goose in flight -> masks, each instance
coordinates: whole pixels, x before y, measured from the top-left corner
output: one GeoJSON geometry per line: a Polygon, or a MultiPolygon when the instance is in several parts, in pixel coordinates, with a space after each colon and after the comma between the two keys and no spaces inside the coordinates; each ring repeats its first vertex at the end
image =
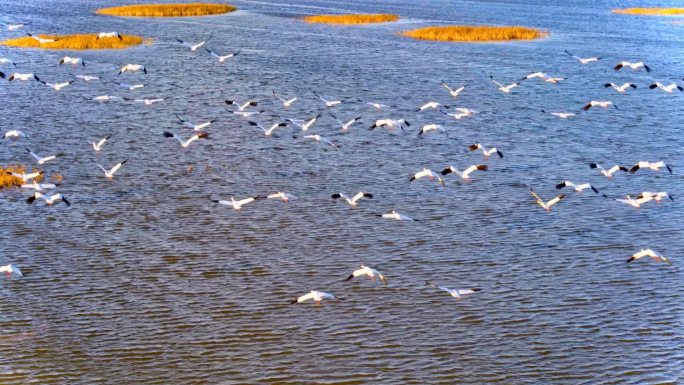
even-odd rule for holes
{"type": "Polygon", "coordinates": [[[37,81],[55,90],[55,91],[59,91],[75,82],[75,80],[68,81],[59,83],[52,83],[46,82],[42,80],[37,77],[35,77],[37,81]]]}
{"type": "Polygon", "coordinates": [[[598,169],[602,174],[608,178],[612,178],[614,173],[618,171],[628,172],[629,171],[626,167],[618,165],[614,165],[614,166],[607,170],[603,168],[600,164],[592,163],[589,164],[589,165],[591,169],[598,169]]]}
{"type": "Polygon", "coordinates": [[[12,130],[5,132],[3,135],[3,139],[7,140],[8,139],[15,139],[24,138],[28,139],[28,137],[23,131],[17,130],[12,130]]]}
{"type": "Polygon", "coordinates": [[[334,115],[330,114],[338,123],[343,131],[347,131],[350,127],[361,119],[361,116],[358,116],[346,122],[343,122],[334,115]]]}
{"type": "Polygon", "coordinates": [[[10,64],[16,68],[16,66],[15,62],[7,58],[0,58],[0,64],[10,64]]]}
{"type": "Polygon", "coordinates": [[[10,263],[10,264],[2,266],[0,266],[0,273],[5,273],[7,279],[14,277],[22,277],[23,275],[19,268],[10,263]]]}
{"type": "Polygon", "coordinates": [[[27,33],[28,36],[39,42],[39,44],[43,44],[55,42],[58,39],[46,38],[42,38],[38,36],[33,35],[29,33],[27,33]]]}
{"type": "Polygon", "coordinates": [[[119,40],[123,40],[123,36],[119,33],[115,31],[113,32],[102,32],[98,33],[98,35],[96,39],[97,40],[105,38],[118,38],[119,40]]]}
{"type": "Polygon", "coordinates": [[[21,179],[23,184],[25,184],[29,181],[43,175],[44,173],[43,171],[28,173],[20,173],[8,171],[6,173],[11,176],[14,177],[21,179]]]}
{"type": "Polygon", "coordinates": [[[532,188],[530,188],[530,192],[533,196],[535,199],[537,204],[538,204],[547,211],[551,211],[551,207],[562,200],[565,196],[564,194],[560,194],[547,202],[545,202],[536,194],[532,188]]]}
{"type": "Polygon", "coordinates": [[[476,293],[482,290],[481,288],[459,289],[452,289],[445,287],[436,285],[426,280],[426,284],[433,287],[448,293],[457,300],[460,300],[463,296],[476,293]]]}
{"type": "Polygon", "coordinates": [[[416,112],[420,112],[428,109],[451,108],[448,106],[435,101],[431,101],[424,104],[417,109],[416,112]]]}
{"type": "Polygon", "coordinates": [[[444,132],[444,133],[447,138],[449,137],[447,132],[445,128],[441,125],[435,124],[426,124],[428,125],[424,125],[418,133],[418,136],[422,136],[422,135],[431,131],[440,131],[444,132]]]}
{"type": "Polygon", "coordinates": [[[239,51],[231,53],[224,55],[220,55],[208,49],[206,49],[207,52],[217,59],[218,59],[219,63],[223,63],[226,60],[234,57],[238,55],[239,51]]]}
{"type": "Polygon", "coordinates": [[[652,258],[656,262],[665,262],[671,265],[673,264],[670,261],[662,255],[655,252],[651,249],[641,249],[640,251],[632,255],[627,259],[627,263],[640,259],[644,257],[648,257],[652,258]]]}
{"type": "Polygon", "coordinates": [[[443,187],[444,185],[444,181],[439,174],[429,169],[425,168],[422,169],[422,170],[416,173],[410,178],[410,182],[426,177],[431,181],[437,180],[443,187]]]}
{"type": "Polygon", "coordinates": [[[115,165],[109,170],[105,169],[103,166],[98,163],[95,164],[104,172],[106,177],[110,180],[112,180],[114,176],[114,175],[123,165],[127,163],[127,159],[115,165]]]}
{"type": "Polygon", "coordinates": [[[172,134],[168,132],[164,132],[163,135],[167,138],[172,138],[178,141],[180,144],[182,148],[188,148],[189,145],[193,142],[199,139],[201,139],[208,138],[209,134],[207,133],[198,133],[192,136],[186,140],[184,141],[180,136],[176,134],[172,134]]]}
{"type": "Polygon", "coordinates": [[[477,113],[477,111],[466,108],[455,108],[455,112],[452,113],[445,111],[440,110],[440,112],[457,120],[459,120],[463,118],[469,117],[477,113]]]}
{"type": "Polygon", "coordinates": [[[57,186],[56,184],[48,183],[42,183],[44,184],[39,183],[34,180],[32,183],[29,183],[23,184],[19,187],[26,189],[33,189],[40,192],[56,188],[57,186]]]}
{"type": "Polygon", "coordinates": [[[391,212],[383,214],[377,214],[377,216],[386,219],[402,221],[419,221],[416,219],[414,219],[408,216],[401,214],[394,210],[391,211],[391,212]]]}
{"type": "Polygon", "coordinates": [[[317,114],[316,116],[306,121],[297,119],[293,119],[289,118],[283,119],[290,122],[301,129],[302,131],[306,131],[310,129],[311,127],[316,121],[320,116],[320,114],[317,114]]]}
{"type": "Polygon", "coordinates": [[[77,78],[83,80],[87,82],[94,80],[99,80],[99,78],[98,76],[88,75],[76,75],[77,78]]]}
{"type": "Polygon", "coordinates": [[[26,201],[28,204],[32,204],[36,199],[43,199],[47,205],[52,205],[56,202],[61,201],[68,207],[71,206],[70,202],[60,193],[55,194],[51,195],[45,195],[40,192],[36,191],[33,195],[29,197],[26,201]]]}
{"type": "Polygon", "coordinates": [[[176,39],[178,42],[187,47],[191,50],[189,51],[195,51],[201,47],[208,41],[211,39],[211,36],[205,40],[195,44],[181,40],[182,39],[176,39]]]}
{"type": "Polygon", "coordinates": [[[565,181],[556,185],[556,189],[560,190],[561,189],[565,187],[569,187],[573,188],[577,192],[581,192],[585,189],[589,188],[598,194],[599,192],[596,188],[589,183],[579,184],[574,184],[573,182],[569,181],[565,181]]]}
{"type": "MultiPolygon", "coordinates": [[[[550,112],[550,114],[555,116],[561,119],[567,119],[572,117],[576,115],[576,113],[564,112],[550,112]]],[[[542,113],[546,113],[546,111],[542,109],[541,111],[542,113]]]]}
{"type": "Polygon", "coordinates": [[[676,89],[680,91],[684,91],[684,87],[680,86],[675,83],[671,83],[671,84],[666,86],[658,82],[651,84],[648,89],[656,89],[656,88],[664,91],[668,93],[671,93],[676,89]]]}
{"type": "Polygon", "coordinates": [[[217,119],[215,118],[211,120],[204,122],[198,123],[194,123],[187,120],[182,119],[177,113],[175,116],[184,127],[191,129],[194,131],[199,131],[207,127],[216,121],[217,119]]]}
{"type": "Polygon", "coordinates": [[[296,196],[283,192],[276,192],[278,193],[271,194],[265,197],[268,199],[278,199],[284,202],[288,202],[293,199],[296,199],[296,196]]]}
{"type": "Polygon", "coordinates": [[[617,202],[624,203],[636,208],[639,208],[645,203],[652,201],[655,198],[652,196],[643,196],[640,198],[635,199],[633,198],[629,195],[627,195],[626,198],[622,199],[616,199],[617,202]]]}
{"type": "Polygon", "coordinates": [[[4,22],[0,24],[4,25],[7,29],[9,31],[13,31],[24,27],[25,26],[32,24],[32,23],[29,22],[25,23],[4,23],[4,22]]]}
{"type": "Polygon", "coordinates": [[[503,155],[501,151],[500,151],[495,147],[493,147],[489,149],[487,149],[479,143],[478,143],[468,146],[468,150],[472,152],[472,151],[481,150],[484,157],[487,158],[493,154],[495,153],[501,158],[503,158],[503,155]]]}
{"type": "Polygon", "coordinates": [[[253,197],[250,197],[236,201],[232,196],[229,200],[212,200],[212,202],[222,205],[229,206],[233,208],[234,210],[238,211],[245,205],[254,201],[266,198],[262,196],[257,196],[253,197]]]}
{"type": "Polygon", "coordinates": [[[558,83],[560,81],[568,79],[565,77],[552,77],[545,73],[541,72],[536,72],[528,75],[521,79],[521,81],[526,80],[537,78],[540,78],[546,82],[554,84],[558,83]]]}
{"type": "Polygon", "coordinates": [[[472,165],[466,169],[462,171],[459,170],[453,166],[449,166],[442,171],[442,175],[446,175],[450,173],[454,173],[466,181],[470,180],[470,174],[475,171],[488,171],[488,165],[472,165]]]}
{"type": "Polygon", "coordinates": [[[510,93],[513,88],[517,87],[520,83],[521,82],[516,82],[509,85],[504,85],[495,80],[492,75],[490,75],[490,79],[498,86],[499,91],[503,92],[504,93],[510,93]]]}
{"type": "Polygon", "coordinates": [[[372,130],[378,127],[386,127],[390,129],[397,128],[395,127],[400,127],[403,132],[404,128],[404,123],[408,128],[410,125],[410,123],[404,119],[380,119],[375,121],[369,129],[372,130]]]}
{"type": "Polygon", "coordinates": [[[286,99],[278,95],[274,89],[273,91],[273,95],[282,103],[284,108],[286,108],[292,105],[298,98],[297,97],[289,98],[291,99],[286,99]]]}
{"type": "Polygon", "coordinates": [[[124,96],[123,100],[132,102],[134,103],[143,104],[147,106],[153,105],[153,104],[161,102],[165,100],[165,98],[156,98],[150,99],[148,98],[136,99],[125,97],[124,96]]]}
{"type": "Polygon", "coordinates": [[[317,134],[312,134],[314,135],[304,135],[303,138],[308,139],[315,140],[313,141],[324,143],[336,148],[340,146],[335,144],[330,140],[324,137],[317,134]]]}
{"type": "Polygon", "coordinates": [[[447,83],[442,80],[441,82],[442,86],[446,88],[448,91],[451,97],[455,98],[459,96],[460,93],[464,90],[465,86],[462,86],[456,89],[452,89],[447,83]]]}
{"type": "Polygon", "coordinates": [[[628,171],[633,174],[637,171],[642,168],[646,168],[655,171],[659,171],[659,169],[664,167],[668,170],[670,174],[672,174],[672,170],[669,165],[667,165],[664,161],[654,162],[643,161],[639,161],[628,171]]]}
{"type": "Polygon", "coordinates": [[[620,93],[625,93],[630,87],[637,90],[637,86],[635,84],[631,83],[628,82],[621,85],[617,85],[617,84],[610,82],[612,83],[608,83],[604,84],[604,87],[607,88],[611,87],[615,90],[620,93]]]}
{"type": "Polygon", "coordinates": [[[264,111],[265,110],[253,111],[245,111],[238,110],[231,112],[235,115],[237,115],[246,118],[259,114],[263,113],[264,111]]]}
{"type": "Polygon", "coordinates": [[[141,71],[145,74],[147,74],[147,71],[145,66],[144,65],[136,64],[127,64],[121,68],[118,74],[119,75],[120,75],[125,72],[137,72],[141,71]]]}
{"type": "Polygon", "coordinates": [[[334,200],[340,199],[340,198],[345,200],[351,207],[356,207],[358,201],[364,198],[372,199],[373,195],[370,193],[363,192],[359,192],[351,198],[345,194],[343,193],[335,193],[330,196],[334,200]]]}
{"type": "Polygon", "coordinates": [[[592,100],[583,107],[583,110],[587,111],[588,110],[593,107],[610,108],[608,107],[613,106],[615,109],[619,109],[618,108],[613,102],[609,101],[596,101],[592,100]]]}
{"type": "Polygon", "coordinates": [[[336,300],[337,298],[332,294],[325,292],[312,290],[308,293],[295,299],[290,302],[292,304],[305,302],[309,300],[313,300],[316,305],[320,305],[321,301],[326,300],[336,300]]]}
{"type": "Polygon", "coordinates": [[[647,72],[651,72],[651,69],[645,63],[641,62],[635,62],[621,61],[621,62],[617,64],[614,68],[614,70],[618,71],[622,68],[624,67],[628,67],[632,69],[633,70],[639,70],[640,68],[644,68],[647,72]]]}
{"type": "Polygon", "coordinates": [[[276,123],[267,128],[256,122],[252,121],[248,121],[248,124],[258,127],[262,130],[263,130],[265,136],[271,136],[276,129],[287,126],[287,122],[282,122],[276,123]]]}
{"type": "Polygon", "coordinates": [[[35,159],[39,165],[43,165],[45,163],[55,159],[58,157],[65,155],[61,153],[59,153],[55,155],[44,157],[42,157],[33,152],[27,148],[24,149],[35,159]]]}
{"type": "Polygon", "coordinates": [[[387,105],[377,102],[367,102],[366,105],[368,105],[376,109],[376,110],[380,110],[384,108],[388,108],[392,106],[387,105]]]}
{"type": "Polygon", "coordinates": [[[384,284],[385,286],[389,285],[386,279],[378,270],[368,267],[362,264],[359,269],[355,270],[347,277],[346,282],[356,277],[365,276],[371,277],[369,278],[374,281],[377,276],[384,284]]]}
{"type": "Polygon", "coordinates": [[[114,83],[121,87],[130,91],[134,91],[134,90],[143,88],[146,86],[143,84],[132,84],[117,82],[115,81],[114,83]]]}
{"type": "Polygon", "coordinates": [[[59,65],[65,64],[78,65],[79,63],[84,67],[85,67],[85,63],[83,59],[82,58],[65,56],[66,57],[61,58],[59,62],[59,65]]]}
{"type": "Polygon", "coordinates": [[[326,107],[330,108],[342,103],[344,102],[341,100],[328,100],[324,98],[315,91],[313,91],[313,94],[325,103],[326,107]]]}
{"type": "Polygon", "coordinates": [[[92,100],[100,102],[118,101],[122,101],[124,100],[123,98],[118,96],[105,95],[101,95],[93,98],[92,100]]]}
{"type": "Polygon", "coordinates": [[[667,192],[663,191],[661,192],[644,192],[640,193],[637,197],[637,199],[641,199],[647,197],[651,197],[657,202],[655,203],[659,203],[666,198],[668,198],[672,201],[674,201],[673,197],[667,192]]]}
{"type": "Polygon", "coordinates": [[[248,107],[253,106],[257,106],[258,104],[255,100],[250,100],[242,104],[234,100],[225,100],[225,104],[229,105],[233,105],[238,107],[238,111],[245,111],[248,107]]]}
{"type": "Polygon", "coordinates": [[[108,140],[112,135],[113,134],[110,134],[96,142],[90,142],[93,148],[96,152],[100,152],[102,148],[102,147],[108,140]]]}
{"type": "Polygon", "coordinates": [[[586,64],[597,61],[603,59],[600,57],[596,57],[582,58],[574,55],[566,50],[565,49],[565,53],[569,55],[577,60],[582,64],[586,64]]]}
{"type": "Polygon", "coordinates": [[[25,81],[34,80],[39,81],[38,77],[32,73],[14,73],[8,77],[8,81],[12,81],[16,80],[21,81],[25,81]]]}

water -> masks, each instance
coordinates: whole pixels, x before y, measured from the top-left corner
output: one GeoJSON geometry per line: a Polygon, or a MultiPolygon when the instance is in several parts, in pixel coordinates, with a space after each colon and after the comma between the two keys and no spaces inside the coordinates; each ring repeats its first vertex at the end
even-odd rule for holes
{"type": "MultiPolygon", "coordinates": [[[[118,31],[155,38],[155,44],[117,52],[82,52],[86,70],[56,65],[63,52],[0,49],[21,67],[49,81],[69,80],[74,72],[103,76],[102,82],[78,82],[58,93],[36,83],[0,83],[0,127],[24,129],[31,138],[30,147],[40,154],[66,153],[44,170],[65,176],[61,190],[73,206],[25,205],[26,191],[2,192],[1,263],[14,262],[27,274],[23,279],[2,280],[0,300],[0,384],[149,384],[316,383],[339,384],[567,383],[673,384],[683,381],[682,226],[682,97],[647,89],[651,81],[682,81],[684,28],[675,18],[647,18],[609,14],[613,2],[444,1],[238,1],[235,14],[194,19],[134,20],[96,16],[90,11],[112,3],[103,1],[66,2],[54,1],[0,2],[3,21],[32,21],[30,32],[118,31]],[[363,122],[343,136],[326,113],[312,129],[342,145],[338,150],[292,137],[293,127],[283,128],[277,138],[267,138],[228,111],[222,100],[255,98],[266,112],[256,120],[269,124],[278,116],[306,118],[324,111],[311,89],[329,97],[353,99],[332,111],[342,119],[363,115],[363,122]],[[518,24],[551,30],[549,39],[511,44],[448,44],[407,40],[395,32],[427,24],[518,24]],[[648,191],[669,191],[677,200],[636,210],[588,192],[568,195],[549,215],[534,204],[527,187],[531,184],[546,200],[557,194],[554,185],[565,180],[591,183],[611,197],[648,191]],[[408,176],[424,167],[467,166],[484,160],[465,149],[474,142],[497,146],[506,157],[488,159],[490,169],[466,184],[448,175],[445,189],[423,180],[410,185],[408,176]],[[394,12],[404,17],[399,23],[357,28],[304,25],[297,16],[328,12],[394,12]],[[163,131],[189,134],[175,123],[175,112],[191,120],[219,118],[208,130],[212,138],[181,151],[175,141],[162,138],[163,131]],[[665,160],[675,173],[642,171],[608,180],[587,167],[589,162],[632,165],[639,160],[665,160]],[[266,201],[249,204],[239,213],[209,201],[281,191],[300,197],[289,203],[266,201]],[[487,77],[490,73],[506,84],[538,70],[569,79],[554,86],[531,80],[508,95],[498,93],[487,77]],[[454,121],[434,111],[416,113],[414,108],[432,99],[481,112],[473,118],[454,121]],[[212,35],[208,47],[220,53],[241,49],[240,56],[219,66],[208,54],[179,47],[176,38],[197,42],[212,35]],[[562,121],[539,111],[575,111],[591,99],[613,100],[621,110],[596,110],[562,121]],[[112,83],[121,64],[145,63],[149,75],[121,75],[125,82],[145,82],[144,90],[125,92],[112,83]],[[158,105],[98,104],[88,99],[103,94],[169,98],[158,105]],[[362,262],[377,268],[389,278],[389,289],[364,279],[340,282],[362,262]],[[345,300],[320,306],[287,304],[311,289],[331,291],[345,300]],[[481,287],[484,291],[459,301],[423,284],[426,279],[451,287],[481,287]],[[669,256],[674,266],[641,261],[625,266],[627,257],[645,246],[669,256]],[[367,131],[374,118],[405,118],[412,124],[407,132],[367,131]],[[353,209],[328,199],[333,192],[354,193],[362,189],[376,195],[353,209]],[[646,61],[653,73],[611,70],[619,60],[646,61]],[[373,215],[395,209],[422,221],[413,223],[388,222],[373,215]],[[425,123],[444,124],[451,140],[433,132],[419,140],[414,133],[425,123]],[[104,178],[94,161],[108,166],[129,159],[111,183],[104,178]],[[607,82],[635,82],[640,88],[622,95],[601,86],[607,82]],[[272,90],[301,99],[286,112],[272,97],[272,90]],[[562,52],[566,49],[581,56],[603,56],[602,61],[584,67],[562,52]],[[467,88],[455,102],[440,85],[441,80],[467,88]],[[97,156],[86,141],[115,134],[97,156]],[[367,107],[366,100],[394,106],[380,113],[367,107]]],[[[21,142],[0,145],[0,163],[32,163],[21,142]]]]}

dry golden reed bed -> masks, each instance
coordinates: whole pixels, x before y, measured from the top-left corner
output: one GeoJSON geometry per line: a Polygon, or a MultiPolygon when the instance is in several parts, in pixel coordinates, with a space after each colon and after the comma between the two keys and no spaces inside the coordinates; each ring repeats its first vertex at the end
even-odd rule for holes
{"type": "Polygon", "coordinates": [[[393,22],[399,20],[399,16],[392,14],[347,14],[337,15],[325,14],[323,15],[304,16],[303,20],[308,23],[340,24],[345,25],[367,24],[374,23],[378,23],[393,22]]]}
{"type": "Polygon", "coordinates": [[[444,26],[428,27],[405,31],[401,33],[404,36],[416,39],[442,41],[465,42],[509,41],[510,40],[531,40],[547,36],[549,33],[540,30],[518,26],[505,26],[501,27],[493,26],[474,26],[457,25],[453,26],[444,26]]]}
{"type": "Polygon", "coordinates": [[[625,9],[613,9],[611,12],[621,14],[644,15],[671,16],[678,15],[684,15],[684,8],[627,8],[625,9]]]}
{"type": "Polygon", "coordinates": [[[223,4],[201,3],[190,3],[168,4],[155,3],[153,4],[130,5],[115,7],[104,8],[96,10],[98,14],[114,16],[141,17],[182,17],[199,16],[221,14],[232,12],[236,10],[234,6],[223,4]]]}
{"type": "MultiPolygon", "coordinates": [[[[22,186],[22,181],[20,178],[12,176],[7,172],[23,173],[27,169],[21,165],[9,165],[7,166],[0,166],[0,189],[6,188],[17,187],[22,186]]],[[[42,176],[40,176],[34,180],[39,182],[42,180],[42,176]]],[[[32,170],[31,172],[38,171],[36,170],[32,170]]]]}
{"type": "Polygon", "coordinates": [[[123,40],[116,37],[97,39],[98,34],[49,35],[40,34],[39,37],[53,39],[57,41],[41,44],[36,40],[29,36],[14,39],[4,40],[0,44],[13,47],[52,49],[72,49],[77,50],[100,49],[121,49],[139,45],[144,42],[141,37],[132,35],[122,35],[123,40]]]}

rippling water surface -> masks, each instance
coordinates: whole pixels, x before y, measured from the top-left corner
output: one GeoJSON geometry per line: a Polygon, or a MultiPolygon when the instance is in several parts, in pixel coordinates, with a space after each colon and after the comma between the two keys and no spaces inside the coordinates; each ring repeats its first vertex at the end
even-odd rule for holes
{"type": "MultiPolygon", "coordinates": [[[[2,1],[0,20],[32,22],[29,32],[120,31],[154,38],[154,44],[122,51],[82,52],[86,69],[56,65],[63,52],[0,49],[0,57],[12,57],[23,72],[33,71],[49,82],[70,79],[74,72],[100,75],[102,82],[77,82],[57,94],[38,83],[0,82],[0,129],[20,128],[30,134],[30,147],[40,154],[66,153],[44,170],[65,176],[61,188],[73,207],[26,205],[27,191],[1,192],[0,263],[15,262],[25,273],[24,279],[2,280],[0,291],[0,384],[312,384],[537,383],[674,384],[684,381],[682,201],[684,197],[682,95],[648,90],[651,81],[682,83],[684,72],[684,28],[679,19],[614,15],[609,10],[626,2],[560,1],[235,1],[240,11],[216,17],[142,20],[96,16],[91,11],[111,1],[2,1]],[[325,112],[312,130],[339,143],[339,150],[305,140],[290,126],[276,137],[266,138],[223,104],[224,99],[256,99],[264,113],[256,120],[271,123],[277,116],[305,118],[325,111],[311,91],[351,100],[332,111],[341,118],[363,115],[363,122],[344,135],[325,112]],[[505,44],[450,44],[414,41],[396,35],[403,29],[444,23],[519,24],[551,30],[549,39],[505,44]],[[547,200],[557,193],[553,185],[565,179],[592,183],[611,198],[646,191],[669,191],[676,200],[635,209],[587,192],[568,195],[549,215],[534,204],[527,187],[531,184],[547,200]],[[466,184],[449,175],[445,189],[423,180],[410,185],[408,176],[424,167],[466,166],[484,161],[465,147],[474,142],[497,146],[506,157],[487,159],[490,169],[466,184]],[[297,18],[307,13],[396,12],[403,17],[399,23],[353,28],[302,24],[297,18]],[[175,112],[193,120],[219,118],[207,139],[181,152],[176,142],[162,138],[163,131],[184,132],[174,119],[175,112]],[[590,162],[631,165],[640,160],[665,160],[675,173],[642,171],[608,180],[587,167],[590,162]],[[300,197],[289,203],[266,201],[250,204],[237,213],[208,200],[271,193],[281,189],[300,197]],[[488,78],[489,73],[507,84],[537,69],[569,79],[554,86],[530,80],[509,95],[498,93],[488,78]],[[455,121],[435,111],[415,112],[416,107],[430,99],[480,111],[474,118],[455,121]],[[211,35],[208,47],[221,53],[240,49],[241,55],[221,65],[204,52],[191,52],[175,43],[176,38],[199,41],[211,35]],[[112,83],[119,66],[129,62],[146,64],[149,75],[124,74],[121,80],[146,83],[144,90],[123,91],[112,83]],[[539,111],[575,111],[592,98],[613,100],[621,109],[593,110],[564,121],[539,111]],[[368,280],[341,281],[362,262],[378,268],[390,279],[388,289],[368,280]],[[321,305],[288,305],[289,300],[312,289],[331,291],[345,300],[321,305]],[[92,97],[104,94],[169,98],[154,106],[91,102],[92,97]],[[459,301],[423,284],[428,279],[450,287],[482,287],[484,291],[459,301]],[[644,246],[670,257],[673,267],[642,260],[626,266],[625,258],[644,246]],[[353,209],[329,199],[333,192],[370,191],[376,196],[353,209]],[[403,117],[412,124],[405,133],[366,129],[375,118],[403,117]],[[646,61],[653,73],[611,70],[619,60],[646,61]],[[412,223],[388,222],[373,215],[395,209],[422,221],[412,223]],[[427,122],[446,125],[450,138],[433,133],[417,139],[415,132],[427,122]],[[129,159],[111,183],[106,180],[93,162],[109,165],[129,159]],[[287,112],[272,98],[272,89],[300,98],[287,112]],[[601,86],[607,82],[635,82],[639,88],[622,95],[601,86]],[[581,56],[603,56],[603,60],[584,67],[562,52],[567,49],[581,56]],[[467,86],[459,99],[452,101],[439,82],[467,86]],[[100,155],[93,152],[87,140],[114,134],[100,155]],[[367,100],[393,106],[380,113],[365,106],[367,100]]],[[[0,163],[32,163],[21,141],[0,144],[0,163]]],[[[21,34],[2,31],[3,38],[21,34]]]]}

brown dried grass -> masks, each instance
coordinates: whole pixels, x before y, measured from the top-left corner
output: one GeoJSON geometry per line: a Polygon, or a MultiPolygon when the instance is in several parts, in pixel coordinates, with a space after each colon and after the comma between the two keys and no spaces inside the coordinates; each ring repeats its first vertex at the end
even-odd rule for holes
{"type": "Polygon", "coordinates": [[[439,26],[422,28],[401,32],[403,36],[410,37],[415,39],[441,41],[460,42],[482,42],[499,41],[522,40],[530,40],[548,36],[548,33],[540,30],[519,26],[478,26],[455,25],[451,26],[439,26]]]}
{"type": "Polygon", "coordinates": [[[157,3],[153,4],[130,5],[114,7],[104,8],[96,10],[97,14],[114,16],[135,17],[186,17],[222,14],[236,11],[236,7],[226,4],[198,3],[188,3],[170,4],[157,3]]]}
{"type": "Polygon", "coordinates": [[[399,20],[399,16],[394,14],[345,14],[339,15],[325,14],[323,15],[315,15],[303,17],[303,20],[307,23],[337,24],[344,25],[352,25],[378,23],[393,22],[399,20]]]}
{"type": "Polygon", "coordinates": [[[42,44],[33,38],[29,36],[19,38],[4,40],[0,44],[11,47],[30,48],[52,49],[57,50],[61,49],[78,50],[105,49],[121,49],[139,45],[143,42],[143,38],[133,35],[122,35],[123,40],[116,37],[97,39],[98,34],[82,34],[60,35],[46,35],[42,34],[37,36],[43,38],[54,39],[54,42],[46,43],[42,44]]]}

